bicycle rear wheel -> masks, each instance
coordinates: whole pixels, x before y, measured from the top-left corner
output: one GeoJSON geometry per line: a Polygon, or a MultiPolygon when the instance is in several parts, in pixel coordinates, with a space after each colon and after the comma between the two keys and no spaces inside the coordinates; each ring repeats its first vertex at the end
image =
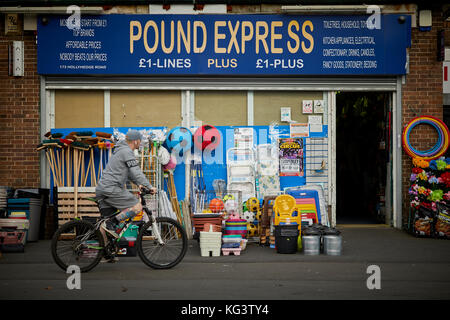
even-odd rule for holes
{"type": "Polygon", "coordinates": [[[102,235],[92,224],[85,221],[75,220],[62,225],[55,233],[52,239],[51,250],[53,258],[57,265],[65,271],[71,265],[77,265],[80,269],[81,272],[87,272],[96,266],[100,261],[103,256],[104,240],[102,235]]]}
{"type": "Polygon", "coordinates": [[[165,217],[157,217],[156,220],[157,229],[160,234],[164,244],[160,244],[157,239],[156,239],[151,220],[142,226],[137,238],[137,251],[142,261],[147,265],[155,269],[168,269],[173,267],[181,261],[186,253],[187,249],[187,238],[186,233],[182,226],[175,220],[165,217]]]}

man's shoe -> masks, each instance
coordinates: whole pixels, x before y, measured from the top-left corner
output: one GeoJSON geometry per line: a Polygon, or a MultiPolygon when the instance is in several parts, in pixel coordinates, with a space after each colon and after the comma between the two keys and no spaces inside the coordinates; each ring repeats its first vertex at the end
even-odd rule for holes
{"type": "Polygon", "coordinates": [[[119,261],[119,258],[117,257],[103,257],[100,262],[103,263],[114,263],[119,261]]]}

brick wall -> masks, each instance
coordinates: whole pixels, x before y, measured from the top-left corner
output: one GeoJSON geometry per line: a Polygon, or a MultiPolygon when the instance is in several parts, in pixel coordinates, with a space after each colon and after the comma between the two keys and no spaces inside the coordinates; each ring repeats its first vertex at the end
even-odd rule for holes
{"type": "MultiPolygon", "coordinates": [[[[425,115],[430,115],[442,119],[443,115],[442,63],[437,60],[437,39],[438,31],[445,27],[442,16],[442,11],[434,10],[433,15],[432,30],[427,32],[422,32],[417,28],[412,28],[412,44],[409,50],[409,56],[410,62],[409,73],[406,78],[406,83],[402,88],[402,95],[403,103],[402,107],[403,117],[403,127],[416,116],[425,115]]],[[[424,125],[420,125],[415,127],[411,133],[410,138],[412,146],[419,150],[426,150],[435,145],[437,138],[437,132],[430,126],[424,125]]],[[[403,171],[402,175],[403,187],[403,222],[406,223],[409,212],[409,199],[408,190],[410,186],[410,177],[412,166],[412,160],[404,151],[402,157],[403,171]]],[[[447,32],[445,37],[449,38],[449,32],[447,32]]]]}
{"type": "Polygon", "coordinates": [[[35,150],[40,141],[39,77],[37,73],[37,47],[34,32],[26,31],[20,35],[5,35],[4,18],[3,13],[0,17],[0,185],[16,188],[40,188],[39,155],[35,150]],[[8,46],[14,40],[24,41],[25,72],[23,77],[8,76],[8,46]]]}

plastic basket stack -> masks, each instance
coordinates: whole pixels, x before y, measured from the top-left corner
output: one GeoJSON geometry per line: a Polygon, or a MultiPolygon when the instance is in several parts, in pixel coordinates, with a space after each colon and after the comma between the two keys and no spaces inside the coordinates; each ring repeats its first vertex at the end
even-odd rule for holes
{"type": "Polygon", "coordinates": [[[220,256],[222,232],[215,232],[213,231],[213,227],[211,224],[210,227],[209,231],[200,231],[200,244],[201,256],[204,257],[209,257],[211,254],[213,257],[220,256]]]}
{"type": "Polygon", "coordinates": [[[247,241],[248,240],[241,237],[243,236],[237,235],[224,235],[222,238],[222,254],[225,255],[230,255],[228,254],[232,253],[235,255],[240,255],[241,251],[245,250],[247,241]]]}

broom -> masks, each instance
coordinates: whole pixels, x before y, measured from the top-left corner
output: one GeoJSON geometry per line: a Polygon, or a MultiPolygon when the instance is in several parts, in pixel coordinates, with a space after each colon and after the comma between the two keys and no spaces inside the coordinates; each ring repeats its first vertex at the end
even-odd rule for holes
{"type": "Polygon", "coordinates": [[[48,140],[43,140],[42,145],[42,146],[46,148],[46,153],[47,159],[49,163],[51,171],[52,171],[53,177],[54,182],[57,187],[61,186],[60,176],[60,172],[58,162],[59,157],[57,151],[56,154],[56,160],[55,157],[55,147],[61,147],[61,142],[57,139],[46,139],[48,140]]]}
{"type": "Polygon", "coordinates": [[[69,163],[70,153],[70,149],[69,147],[72,142],[72,140],[59,138],[59,140],[62,146],[63,146],[62,151],[62,158],[61,156],[62,162],[62,169],[61,167],[62,172],[63,182],[62,180],[63,186],[69,186],[70,180],[69,168],[70,169],[69,163]],[[65,168],[66,173],[65,177],[64,175],[64,170],[65,168]]]}
{"type": "Polygon", "coordinates": [[[91,138],[93,134],[93,132],[91,131],[78,131],[80,132],[75,132],[73,136],[78,139],[84,139],[91,138]]]}
{"type": "Polygon", "coordinates": [[[108,133],[101,132],[97,132],[95,133],[97,137],[104,139],[111,140],[112,136],[112,134],[108,133]]]}
{"type": "Polygon", "coordinates": [[[90,138],[83,141],[83,142],[87,144],[89,148],[90,159],[89,160],[88,165],[85,176],[83,172],[83,177],[84,177],[82,185],[86,186],[89,174],[91,174],[91,186],[93,186],[93,172],[94,170],[92,169],[93,165],[93,148],[98,144],[99,140],[99,138],[90,138]]]}
{"type": "Polygon", "coordinates": [[[76,219],[78,216],[78,189],[79,179],[81,160],[81,154],[85,153],[83,152],[90,149],[89,148],[86,144],[85,144],[81,142],[77,141],[73,141],[70,147],[74,148],[74,167],[73,165],[74,171],[74,214],[76,219]]]}

